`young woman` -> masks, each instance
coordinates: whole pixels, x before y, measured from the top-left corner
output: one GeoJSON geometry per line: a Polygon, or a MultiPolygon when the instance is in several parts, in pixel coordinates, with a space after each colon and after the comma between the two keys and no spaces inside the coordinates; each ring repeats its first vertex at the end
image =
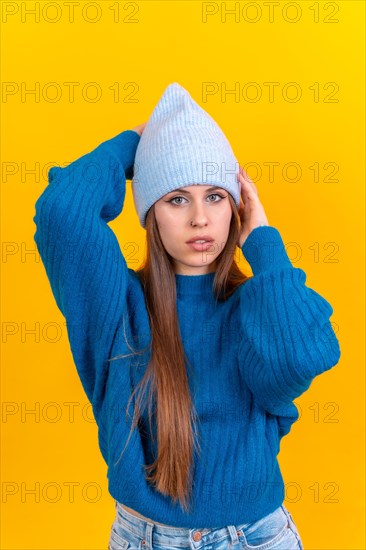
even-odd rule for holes
{"type": "MultiPolygon", "coordinates": [[[[156,157],[155,142],[148,142],[155,168],[163,167],[154,187],[145,177],[140,156],[137,164],[135,153],[150,125],[150,120],[112,138],[64,168],[52,167],[49,173],[49,184],[36,202],[35,239],[58,306],[66,319],[71,350],[84,390],[91,403],[98,428],[100,450],[108,466],[109,491],[115,502],[116,516],[111,529],[109,549],[227,549],[288,550],[304,548],[291,514],[284,505],[284,485],[277,459],[281,441],[299,416],[293,401],[308,389],[314,377],[336,365],[340,357],[339,344],[329,321],[333,308],[323,297],[305,285],[306,275],[303,270],[292,266],[278,230],[269,224],[256,187],[241,168],[235,176],[235,183],[192,182],[192,177],[172,180],[168,168],[175,171],[184,155],[156,157]],[[107,223],[117,217],[123,208],[127,179],[133,179],[135,201],[142,226],[146,228],[147,250],[144,265],[136,270],[128,268],[116,237],[107,223]],[[233,258],[237,251],[243,254],[252,268],[253,276],[245,276],[233,258]]],[[[123,249],[130,261],[137,244],[129,242],[123,249]]],[[[192,140],[185,137],[180,144],[192,147],[192,140]]],[[[152,117],[148,141],[157,118],[152,117]]],[[[169,89],[179,95],[183,90],[169,89]]],[[[145,172],[153,178],[152,168],[145,172]]]]}

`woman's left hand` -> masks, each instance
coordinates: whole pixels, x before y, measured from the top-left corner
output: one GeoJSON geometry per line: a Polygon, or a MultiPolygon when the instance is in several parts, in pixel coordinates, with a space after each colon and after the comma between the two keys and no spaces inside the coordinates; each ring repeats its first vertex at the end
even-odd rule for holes
{"type": "Polygon", "coordinates": [[[241,248],[252,230],[262,225],[269,225],[264,209],[259,199],[257,188],[254,183],[249,177],[242,167],[240,167],[238,176],[241,186],[241,198],[239,212],[241,227],[238,245],[241,248]]]}

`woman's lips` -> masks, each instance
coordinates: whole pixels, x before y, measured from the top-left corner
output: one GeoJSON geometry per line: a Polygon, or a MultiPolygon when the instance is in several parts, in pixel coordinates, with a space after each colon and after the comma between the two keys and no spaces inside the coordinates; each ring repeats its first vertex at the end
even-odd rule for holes
{"type": "Polygon", "coordinates": [[[208,241],[204,243],[192,242],[187,242],[186,244],[196,251],[205,251],[214,244],[214,241],[208,241]]]}

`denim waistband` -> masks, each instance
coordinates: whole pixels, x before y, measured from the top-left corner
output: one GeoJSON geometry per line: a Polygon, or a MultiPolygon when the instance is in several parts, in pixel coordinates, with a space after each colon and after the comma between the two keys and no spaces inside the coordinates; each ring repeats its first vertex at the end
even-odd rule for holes
{"type": "Polygon", "coordinates": [[[145,539],[147,548],[153,548],[153,544],[167,545],[172,544],[172,537],[174,537],[174,547],[189,547],[197,549],[203,544],[202,538],[210,533],[210,543],[217,542],[230,536],[231,544],[238,544],[240,535],[244,532],[239,530],[245,530],[252,523],[243,523],[239,525],[229,525],[219,528],[188,528],[160,525],[156,523],[148,521],[138,517],[124,509],[118,501],[115,502],[117,513],[118,521],[137,536],[145,539]]]}

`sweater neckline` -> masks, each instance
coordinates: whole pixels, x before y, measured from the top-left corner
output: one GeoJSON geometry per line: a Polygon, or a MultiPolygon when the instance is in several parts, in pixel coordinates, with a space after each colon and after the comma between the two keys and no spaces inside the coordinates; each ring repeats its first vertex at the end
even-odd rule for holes
{"type": "Polygon", "coordinates": [[[215,272],[210,272],[205,274],[199,275],[191,275],[175,274],[177,295],[182,297],[193,296],[213,296],[213,281],[215,276],[215,272]]]}

